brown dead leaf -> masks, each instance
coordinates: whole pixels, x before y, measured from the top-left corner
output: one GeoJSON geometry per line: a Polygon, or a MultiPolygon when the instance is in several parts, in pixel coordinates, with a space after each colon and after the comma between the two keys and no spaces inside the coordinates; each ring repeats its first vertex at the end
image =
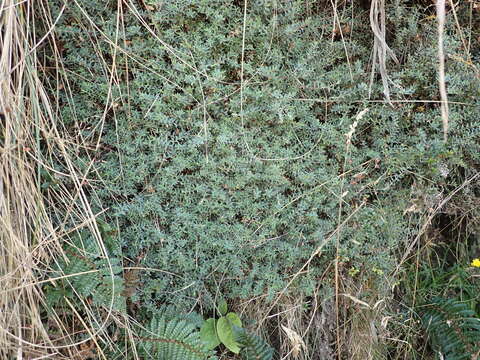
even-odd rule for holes
{"type": "Polygon", "coordinates": [[[342,25],[340,26],[337,24],[334,29],[332,33],[332,38],[336,40],[338,40],[347,35],[350,34],[351,30],[351,28],[349,24],[342,25]]]}
{"type": "Polygon", "coordinates": [[[294,358],[297,358],[300,354],[302,350],[302,348],[305,352],[307,348],[305,343],[302,338],[298,333],[291,329],[290,329],[283,325],[281,325],[282,328],[286,334],[291,346],[291,351],[294,358]]]}
{"type": "Polygon", "coordinates": [[[351,185],[355,185],[357,184],[366,177],[367,174],[365,172],[361,172],[352,176],[352,180],[350,182],[351,185]]]}
{"type": "Polygon", "coordinates": [[[140,271],[137,269],[129,269],[131,270],[126,270],[124,271],[124,275],[125,287],[121,295],[127,298],[128,298],[132,296],[136,293],[137,287],[140,281],[140,271]]]}

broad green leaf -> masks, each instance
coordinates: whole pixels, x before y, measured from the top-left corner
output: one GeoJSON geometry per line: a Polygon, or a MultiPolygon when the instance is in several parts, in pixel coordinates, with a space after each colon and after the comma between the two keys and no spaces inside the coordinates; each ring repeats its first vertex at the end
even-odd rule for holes
{"type": "Polygon", "coordinates": [[[217,337],[216,326],[216,320],[212,318],[210,318],[204,322],[200,330],[200,336],[201,340],[206,346],[209,350],[213,349],[219,345],[220,344],[220,340],[218,336],[217,337]]]}
{"type": "Polygon", "coordinates": [[[218,306],[218,310],[220,314],[220,316],[225,316],[226,312],[227,314],[228,307],[227,302],[223,299],[221,299],[218,306]]]}
{"type": "Polygon", "coordinates": [[[221,317],[217,322],[217,333],[220,340],[228,349],[234,353],[239,354],[240,350],[239,344],[235,341],[234,336],[233,328],[231,322],[225,317],[221,317]]]}
{"type": "Polygon", "coordinates": [[[242,323],[240,318],[239,317],[236,313],[231,312],[227,314],[226,317],[228,320],[231,326],[236,325],[234,326],[241,327],[242,327],[242,323]]]}

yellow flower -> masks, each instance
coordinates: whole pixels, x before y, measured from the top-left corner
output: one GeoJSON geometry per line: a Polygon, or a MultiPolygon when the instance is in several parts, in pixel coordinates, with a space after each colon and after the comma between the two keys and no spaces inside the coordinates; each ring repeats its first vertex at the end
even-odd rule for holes
{"type": "Polygon", "coordinates": [[[476,259],[473,259],[470,265],[473,267],[480,267],[480,259],[478,258],[474,258],[476,259]]]}

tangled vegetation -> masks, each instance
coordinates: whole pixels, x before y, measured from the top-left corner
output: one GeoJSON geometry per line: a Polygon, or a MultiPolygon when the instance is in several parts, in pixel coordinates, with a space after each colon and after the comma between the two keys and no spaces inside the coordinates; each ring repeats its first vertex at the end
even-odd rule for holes
{"type": "MultiPolygon", "coordinates": [[[[176,0],[106,1],[86,0],[79,2],[42,2],[12,6],[25,25],[34,25],[26,58],[34,69],[31,84],[42,84],[43,92],[23,94],[38,107],[23,113],[20,104],[14,107],[22,120],[45,113],[50,122],[30,124],[31,139],[21,150],[37,195],[30,202],[43,205],[38,224],[49,223],[48,232],[26,232],[27,249],[39,242],[46,262],[35,269],[38,283],[35,287],[45,299],[35,318],[54,336],[27,340],[41,345],[35,351],[71,358],[229,359],[233,348],[245,359],[373,359],[470,358],[480,351],[475,343],[480,327],[478,268],[469,264],[480,255],[479,227],[480,101],[480,9],[475,1],[447,4],[443,40],[448,112],[446,120],[439,91],[437,13],[426,3],[410,1],[334,2],[303,0],[288,1],[176,0]],[[234,346],[210,347],[201,340],[200,328],[218,309],[220,299],[225,299],[245,328],[237,329],[237,319],[228,326],[234,346]]],[[[1,340],[9,356],[18,349],[19,333],[9,339],[7,321],[1,340]]],[[[5,126],[0,134],[2,149],[11,149],[9,129],[5,126]]],[[[1,175],[6,180],[16,171],[14,166],[1,175]]]]}

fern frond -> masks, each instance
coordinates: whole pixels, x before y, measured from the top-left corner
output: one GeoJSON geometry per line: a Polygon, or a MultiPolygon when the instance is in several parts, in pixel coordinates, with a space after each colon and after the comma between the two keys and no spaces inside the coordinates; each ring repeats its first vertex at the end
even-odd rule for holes
{"type": "Polygon", "coordinates": [[[441,354],[445,359],[452,360],[457,360],[470,359],[474,353],[480,349],[480,319],[476,316],[474,311],[468,307],[468,304],[451,299],[445,299],[436,297],[423,313],[422,318],[422,324],[429,336],[432,347],[441,354]]]}
{"type": "Polygon", "coordinates": [[[243,359],[248,360],[271,360],[273,356],[273,349],[261,338],[253,334],[249,333],[243,329],[237,328],[235,332],[236,337],[236,341],[242,346],[242,350],[241,355],[243,359]]]}
{"type": "Polygon", "coordinates": [[[198,360],[213,359],[212,353],[205,348],[204,344],[200,341],[200,336],[194,325],[178,318],[166,319],[164,316],[154,315],[154,316],[145,330],[141,331],[138,337],[139,343],[139,352],[148,359],[163,360],[198,360]]]}
{"type": "MultiPolygon", "coordinates": [[[[113,310],[125,313],[126,309],[126,302],[125,297],[121,295],[124,288],[124,281],[121,275],[123,269],[120,257],[109,257],[108,261],[104,256],[99,254],[98,246],[92,237],[80,231],[72,240],[71,245],[66,246],[65,251],[67,259],[58,263],[58,269],[59,275],[74,275],[68,277],[68,282],[65,282],[65,288],[73,288],[81,297],[91,297],[93,301],[96,305],[108,308],[112,305],[113,310]]],[[[49,295],[47,292],[47,302],[49,295]]]]}

